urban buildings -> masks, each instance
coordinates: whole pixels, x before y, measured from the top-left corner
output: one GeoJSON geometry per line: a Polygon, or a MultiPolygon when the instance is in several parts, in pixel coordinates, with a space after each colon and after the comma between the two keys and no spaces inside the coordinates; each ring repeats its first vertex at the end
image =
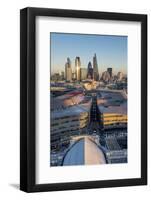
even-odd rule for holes
{"type": "Polygon", "coordinates": [[[110,83],[108,84],[110,84],[110,90],[111,88],[118,89],[127,88],[127,75],[122,73],[123,72],[118,72],[116,75],[115,73],[113,74],[112,68],[107,68],[107,71],[105,71],[102,73],[101,80],[102,81],[106,84],[110,83]],[[116,82],[116,86],[115,84],[116,82]],[[114,85],[111,85],[112,84],[114,85]]]}
{"type": "MultiPolygon", "coordinates": [[[[79,56],[78,55],[75,59],[75,67],[74,69],[71,65],[71,61],[69,57],[68,57],[66,62],[65,65],[65,71],[61,71],[53,74],[51,76],[51,80],[56,81],[66,80],[68,82],[76,81],[79,82],[88,79],[95,81],[99,81],[99,75],[97,59],[96,54],[94,54],[93,61],[93,67],[91,63],[92,62],[89,62],[87,68],[83,66],[82,68],[81,65],[81,61],[79,56]]],[[[112,68],[108,68],[110,72],[111,74],[112,72],[112,68]]]]}
{"type": "Polygon", "coordinates": [[[91,99],[89,98],[86,99],[82,93],[82,92],[77,91],[71,92],[70,91],[66,94],[62,92],[62,89],[57,87],[56,93],[53,87],[53,92],[54,96],[52,97],[51,98],[51,148],[53,151],[57,151],[61,149],[63,148],[61,147],[68,145],[70,142],[70,137],[78,133],[84,129],[88,125],[90,108],[91,106],[91,99]],[[58,90],[60,90],[62,95],[58,95],[58,90]]]}
{"type": "Polygon", "coordinates": [[[127,125],[128,121],[127,112],[127,76],[124,76],[122,72],[118,72],[117,75],[112,73],[114,69],[108,68],[103,72],[100,81],[99,78],[99,74],[96,53],[93,58],[93,66],[90,61],[86,69],[83,65],[81,68],[81,61],[79,55],[75,59],[75,71],[72,67],[70,58],[67,58],[65,65],[65,72],[55,73],[51,76],[51,94],[50,92],[51,100],[51,116],[50,123],[51,121],[50,152],[50,165],[53,166],[84,165],[120,163],[127,163],[127,125]]]}
{"type": "Polygon", "coordinates": [[[57,110],[53,111],[51,119],[52,120],[51,129],[51,148],[54,150],[58,150],[63,146],[64,146],[70,142],[70,137],[72,134],[72,132],[79,132],[81,128],[82,129],[87,126],[88,122],[89,112],[89,110],[85,110],[81,107],[82,108],[78,108],[77,106],[74,106],[74,107],[66,109],[66,111],[61,109],[62,110],[57,110]]]}
{"type": "Polygon", "coordinates": [[[100,111],[100,119],[104,130],[110,129],[118,127],[127,127],[127,98],[124,92],[122,91],[116,91],[112,90],[114,91],[102,91],[101,93],[102,97],[98,99],[97,103],[100,111]]]}
{"type": "Polygon", "coordinates": [[[101,143],[105,150],[106,159],[107,163],[127,163],[127,124],[128,120],[127,115],[127,96],[124,92],[123,90],[118,90],[100,89],[100,95],[97,99],[97,104],[99,111],[100,119],[101,127],[102,125],[103,136],[101,140],[101,143]]]}
{"type": "MultiPolygon", "coordinates": [[[[63,33],[50,33],[51,48],[50,57],[51,68],[50,81],[50,166],[92,165],[106,165],[116,163],[128,163],[128,131],[127,127],[128,123],[127,106],[127,77],[126,73],[127,69],[127,36],[95,35],[91,34],[63,33]],[[100,59],[102,63],[98,63],[100,59]]],[[[116,167],[112,165],[108,168],[116,167]]]]}
{"type": "Polygon", "coordinates": [[[66,86],[62,87],[52,87],[53,95],[51,98],[51,166],[56,166],[92,164],[126,163],[127,161],[127,96],[123,90],[112,90],[99,88],[94,90],[87,90],[84,92],[80,89],[65,90],[66,86]]]}

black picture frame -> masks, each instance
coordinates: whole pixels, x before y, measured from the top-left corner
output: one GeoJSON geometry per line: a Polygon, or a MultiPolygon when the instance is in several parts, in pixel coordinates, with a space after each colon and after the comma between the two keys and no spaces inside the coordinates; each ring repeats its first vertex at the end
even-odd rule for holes
{"type": "Polygon", "coordinates": [[[20,13],[20,190],[27,192],[34,192],[53,191],[62,190],[85,189],[95,188],[116,187],[126,186],[141,185],[147,185],[147,15],[139,14],[112,13],[110,12],[100,12],[77,10],[52,9],[44,8],[35,8],[29,7],[21,10],[20,13]],[[124,179],[116,180],[106,180],[82,182],[60,183],[40,184],[36,184],[35,179],[35,174],[36,169],[35,156],[36,152],[35,147],[36,143],[35,142],[36,133],[35,124],[35,110],[36,112],[35,103],[36,99],[35,90],[36,75],[35,74],[36,70],[35,59],[35,20],[37,16],[44,16],[65,17],[72,18],[95,19],[111,20],[137,22],[141,22],[141,156],[141,178],[124,179]]]}

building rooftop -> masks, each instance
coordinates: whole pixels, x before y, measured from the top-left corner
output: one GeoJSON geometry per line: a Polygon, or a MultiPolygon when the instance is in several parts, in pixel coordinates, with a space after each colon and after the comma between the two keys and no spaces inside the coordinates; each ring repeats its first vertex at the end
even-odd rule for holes
{"type": "Polygon", "coordinates": [[[101,97],[98,98],[97,101],[100,112],[105,113],[111,113],[116,114],[114,113],[123,114],[127,114],[127,99],[126,101],[125,97],[121,91],[117,92],[116,90],[116,92],[112,91],[101,91],[100,94],[101,92],[101,97]]]}
{"type": "Polygon", "coordinates": [[[63,117],[72,116],[80,115],[82,113],[88,112],[90,111],[91,101],[88,102],[83,104],[71,106],[64,109],[64,108],[52,111],[51,112],[51,118],[59,118],[63,117]]]}
{"type": "Polygon", "coordinates": [[[66,94],[56,97],[51,97],[51,110],[56,110],[66,108],[70,106],[72,106],[78,104],[83,101],[85,97],[84,96],[83,94],[79,93],[72,93],[70,94],[66,94]]]}
{"type": "Polygon", "coordinates": [[[127,103],[125,102],[117,106],[107,106],[99,105],[99,108],[100,112],[105,113],[109,113],[116,114],[114,113],[121,114],[125,114],[126,116],[127,112],[127,103]]]}

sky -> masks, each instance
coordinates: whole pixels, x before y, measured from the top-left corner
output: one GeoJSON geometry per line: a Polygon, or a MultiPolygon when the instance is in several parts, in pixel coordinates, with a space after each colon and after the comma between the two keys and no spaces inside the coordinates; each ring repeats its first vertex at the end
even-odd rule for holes
{"type": "Polygon", "coordinates": [[[65,70],[65,64],[68,56],[71,59],[72,69],[74,69],[76,56],[79,56],[81,61],[81,67],[86,68],[87,68],[88,64],[89,61],[93,62],[93,57],[95,53],[96,53],[98,65],[99,73],[106,71],[108,67],[112,67],[115,74],[120,71],[124,73],[125,75],[127,72],[127,36],[123,36],[101,35],[79,34],[63,33],[50,33],[50,57],[51,73],[55,73],[60,72],[65,70]]]}

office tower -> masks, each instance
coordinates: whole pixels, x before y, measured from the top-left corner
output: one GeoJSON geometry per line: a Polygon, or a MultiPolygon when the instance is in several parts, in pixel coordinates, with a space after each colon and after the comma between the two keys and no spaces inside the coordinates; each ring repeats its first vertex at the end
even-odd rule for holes
{"type": "Polygon", "coordinates": [[[106,71],[102,73],[102,80],[105,82],[109,82],[110,80],[110,75],[108,71],[106,71]]]}
{"type": "Polygon", "coordinates": [[[87,69],[85,68],[81,68],[81,80],[85,80],[87,77],[87,69]]]}
{"type": "Polygon", "coordinates": [[[93,70],[91,62],[88,63],[87,74],[87,78],[89,79],[93,79],[93,70]]]}
{"type": "Polygon", "coordinates": [[[112,77],[112,68],[107,68],[108,73],[109,71],[110,77],[111,79],[112,77]]]}
{"type": "Polygon", "coordinates": [[[94,54],[93,61],[93,78],[96,82],[97,81],[99,80],[99,76],[98,67],[96,54],[94,54]]]}
{"type": "Polygon", "coordinates": [[[123,73],[122,72],[118,72],[117,77],[118,80],[121,81],[123,77],[123,73]]]}
{"type": "Polygon", "coordinates": [[[67,58],[67,61],[65,65],[65,77],[66,81],[72,81],[72,71],[70,58],[67,58]]]}
{"type": "Polygon", "coordinates": [[[76,76],[76,80],[79,81],[81,80],[81,74],[80,71],[81,73],[80,67],[81,69],[81,64],[80,57],[76,57],[75,62],[75,68],[76,76]]]}

